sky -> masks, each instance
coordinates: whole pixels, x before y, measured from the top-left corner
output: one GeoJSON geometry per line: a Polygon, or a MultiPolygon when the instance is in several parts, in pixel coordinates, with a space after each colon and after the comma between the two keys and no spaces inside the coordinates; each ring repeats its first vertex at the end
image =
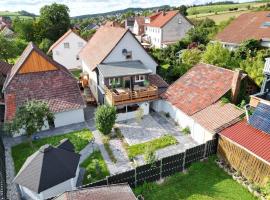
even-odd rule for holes
{"type": "MultiPolygon", "coordinates": [[[[184,5],[188,5],[201,4],[211,2],[211,0],[0,0],[0,11],[17,11],[24,10],[39,15],[39,10],[42,6],[53,3],[53,2],[60,3],[64,4],[68,6],[70,10],[70,16],[75,16],[87,14],[93,14],[106,12],[133,7],[140,7],[144,8],[165,5],[177,6],[184,5]]],[[[245,2],[250,0],[238,0],[235,2],[245,2]]],[[[212,2],[225,1],[223,0],[212,0],[212,2]]]]}

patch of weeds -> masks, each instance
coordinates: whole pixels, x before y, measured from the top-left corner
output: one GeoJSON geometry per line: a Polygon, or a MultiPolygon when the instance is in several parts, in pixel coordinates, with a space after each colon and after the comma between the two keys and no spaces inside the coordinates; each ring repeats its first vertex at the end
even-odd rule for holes
{"type": "Polygon", "coordinates": [[[185,135],[189,135],[191,132],[189,127],[185,127],[187,128],[182,129],[182,131],[185,135]]]}
{"type": "Polygon", "coordinates": [[[221,104],[224,105],[228,103],[230,103],[230,102],[229,98],[225,97],[222,97],[221,100],[221,104]]]}
{"type": "Polygon", "coordinates": [[[116,163],[117,160],[114,155],[109,143],[110,139],[110,137],[108,136],[103,136],[102,139],[102,141],[104,145],[105,149],[107,152],[109,156],[113,163],[116,163]]]}

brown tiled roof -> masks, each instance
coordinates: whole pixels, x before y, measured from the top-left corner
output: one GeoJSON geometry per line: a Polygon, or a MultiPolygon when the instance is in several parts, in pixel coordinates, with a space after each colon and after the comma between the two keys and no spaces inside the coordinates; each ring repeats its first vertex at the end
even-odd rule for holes
{"type": "Polygon", "coordinates": [[[216,102],[225,94],[230,90],[234,73],[232,70],[222,68],[207,64],[200,63],[193,67],[184,75],[177,80],[171,85],[169,87],[166,92],[162,94],[162,97],[168,101],[173,105],[187,114],[192,115],[216,102]]]}
{"type": "Polygon", "coordinates": [[[249,39],[255,39],[260,40],[264,38],[266,39],[270,39],[270,26],[264,26],[262,25],[266,22],[270,23],[270,16],[269,18],[270,11],[262,11],[258,12],[255,12],[245,13],[241,15],[231,22],[224,30],[217,34],[216,39],[217,40],[224,42],[230,43],[234,43],[238,44],[249,39]]]}
{"type": "Polygon", "coordinates": [[[54,200],[134,200],[138,199],[136,198],[128,184],[119,184],[115,185],[103,186],[88,188],[77,190],[66,192],[61,195],[60,196],[55,198],[54,200]]]}
{"type": "Polygon", "coordinates": [[[97,65],[101,63],[105,59],[118,43],[126,33],[127,33],[128,29],[126,29],[118,27],[102,26],[104,27],[99,28],[95,34],[93,36],[88,42],[85,47],[81,50],[80,54],[80,58],[88,65],[89,65],[92,70],[96,68],[97,65]]]}
{"type": "Polygon", "coordinates": [[[71,29],[70,29],[62,36],[49,48],[48,53],[53,49],[66,38],[69,34],[74,33],[75,34],[83,40],[85,39],[82,38],[75,32],[71,29]]]}
{"type": "Polygon", "coordinates": [[[219,101],[219,102],[215,103],[196,113],[192,116],[193,119],[202,126],[213,133],[218,133],[229,126],[236,123],[240,121],[240,117],[245,113],[243,110],[238,108],[234,105],[230,103],[223,104],[223,103],[219,101]]]}
{"type": "Polygon", "coordinates": [[[228,127],[219,134],[229,139],[238,144],[244,148],[250,151],[256,155],[269,163],[270,163],[270,134],[268,134],[251,126],[244,120],[242,121],[237,123],[232,126],[228,127]]]}
{"type": "Polygon", "coordinates": [[[12,120],[15,114],[17,108],[24,104],[26,101],[35,99],[36,100],[42,100],[48,102],[51,111],[55,113],[60,112],[82,108],[84,106],[84,102],[77,84],[77,81],[67,69],[54,61],[45,55],[45,54],[32,44],[29,44],[16,64],[12,68],[10,73],[5,83],[4,90],[6,109],[5,120],[12,120]],[[46,71],[30,73],[26,73],[20,74],[18,72],[23,63],[25,62],[32,51],[36,51],[40,57],[41,56],[56,67],[57,70],[46,71]]]}
{"type": "MultiPolygon", "coordinates": [[[[0,86],[3,86],[4,83],[7,75],[11,69],[12,67],[13,66],[5,62],[0,60],[0,86]]],[[[1,91],[1,87],[0,89],[1,91]]]]}
{"type": "Polygon", "coordinates": [[[178,14],[179,14],[179,11],[171,11],[165,12],[161,11],[163,12],[159,12],[152,15],[150,17],[151,20],[149,24],[145,24],[148,26],[155,27],[162,27],[168,23],[172,18],[178,14]]]}
{"type": "Polygon", "coordinates": [[[158,87],[159,92],[159,96],[160,95],[166,91],[169,86],[167,82],[160,77],[159,75],[155,74],[150,74],[149,77],[150,84],[152,84],[158,87]]]}

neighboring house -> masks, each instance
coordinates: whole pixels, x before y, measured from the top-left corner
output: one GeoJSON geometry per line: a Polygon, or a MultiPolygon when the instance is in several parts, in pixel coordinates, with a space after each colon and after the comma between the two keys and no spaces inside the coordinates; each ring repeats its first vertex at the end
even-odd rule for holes
{"type": "Polygon", "coordinates": [[[75,190],[73,191],[66,192],[63,194],[55,198],[54,200],[137,200],[136,196],[134,195],[132,190],[128,184],[118,184],[116,185],[100,186],[75,190]]]}
{"type": "Polygon", "coordinates": [[[106,21],[104,25],[102,26],[111,27],[122,27],[121,24],[115,21],[106,21]]]}
{"type": "Polygon", "coordinates": [[[225,47],[231,50],[233,50],[237,48],[241,43],[247,40],[252,39],[258,40],[260,41],[262,46],[265,47],[270,47],[270,12],[268,11],[261,11],[259,12],[255,12],[245,13],[241,15],[231,22],[223,31],[219,32],[215,38],[216,41],[220,41],[223,45],[225,47]]]}
{"type": "Polygon", "coordinates": [[[48,144],[43,146],[37,151],[35,153],[28,157],[24,164],[14,179],[14,182],[18,184],[22,195],[25,199],[40,200],[48,199],[59,195],[64,192],[76,189],[77,180],[79,175],[80,168],[79,167],[80,154],[75,153],[73,144],[67,139],[63,139],[57,147],[54,147],[48,144]]]}
{"type": "Polygon", "coordinates": [[[135,19],[133,29],[133,33],[138,36],[140,36],[144,34],[145,30],[144,24],[145,20],[143,16],[137,16],[139,17],[135,17],[135,19]]]}
{"type": "Polygon", "coordinates": [[[86,30],[97,30],[99,27],[100,26],[96,24],[92,24],[92,23],[88,25],[83,29],[86,30]]]}
{"type": "Polygon", "coordinates": [[[166,47],[167,45],[172,44],[182,39],[185,35],[189,29],[193,27],[193,25],[186,17],[179,13],[179,11],[167,11],[169,12],[161,11],[163,12],[159,12],[152,14],[152,15],[145,18],[145,23],[144,21],[146,40],[148,40],[154,47],[159,48],[166,47]]]}
{"type": "Polygon", "coordinates": [[[86,44],[87,42],[77,34],[70,29],[51,46],[48,52],[52,51],[53,59],[54,60],[64,66],[68,69],[72,69],[81,68],[81,62],[78,54],[81,50],[86,44]]]}
{"type": "Polygon", "coordinates": [[[9,28],[7,26],[3,28],[3,29],[0,33],[1,34],[6,37],[13,37],[14,36],[14,32],[9,28]]]}
{"type": "Polygon", "coordinates": [[[0,30],[5,29],[3,28],[8,27],[10,30],[12,22],[12,21],[10,17],[6,16],[0,16],[0,30]]]}
{"type": "Polygon", "coordinates": [[[230,103],[225,103],[221,101],[221,97],[228,96],[231,92],[231,100],[236,103],[238,103],[238,95],[247,95],[256,93],[258,90],[258,86],[252,81],[249,78],[246,74],[243,74],[239,71],[234,71],[202,63],[195,66],[171,85],[169,87],[162,95],[163,99],[153,102],[153,106],[152,108],[158,112],[164,112],[169,114],[171,118],[175,120],[182,128],[189,128],[192,137],[199,143],[203,143],[211,139],[223,129],[238,121],[245,112],[230,103]]]}
{"type": "Polygon", "coordinates": [[[51,111],[55,114],[55,118],[54,122],[49,122],[49,127],[58,127],[75,123],[84,122],[84,114],[83,110],[85,105],[78,86],[77,81],[69,71],[64,67],[51,59],[32,43],[29,43],[17,62],[12,68],[6,79],[3,87],[3,91],[5,100],[5,121],[11,121],[14,117],[17,109],[29,100],[41,100],[47,102],[51,111]]]}
{"type": "Polygon", "coordinates": [[[79,53],[82,60],[83,71],[89,75],[89,86],[95,98],[99,104],[107,103],[117,107],[118,115],[118,120],[124,120],[135,117],[135,112],[139,107],[146,116],[149,112],[149,106],[151,102],[159,98],[159,91],[162,90],[168,86],[164,80],[156,74],[157,63],[153,59],[145,50],[131,32],[127,29],[116,27],[108,27],[104,26],[99,29],[90,40],[83,50],[79,53]]]}
{"type": "Polygon", "coordinates": [[[129,17],[124,21],[125,25],[125,28],[130,30],[132,33],[133,31],[135,19],[134,17],[129,17]]]}

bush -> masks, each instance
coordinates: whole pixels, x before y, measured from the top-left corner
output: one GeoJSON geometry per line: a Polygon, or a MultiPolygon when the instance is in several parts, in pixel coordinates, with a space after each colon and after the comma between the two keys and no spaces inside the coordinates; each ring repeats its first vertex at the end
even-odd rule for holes
{"type": "Polygon", "coordinates": [[[98,107],[96,112],[95,113],[95,121],[96,127],[99,131],[105,135],[111,134],[110,133],[116,120],[116,109],[114,106],[104,105],[103,105],[98,107]]]}
{"type": "Polygon", "coordinates": [[[182,132],[186,135],[190,134],[190,129],[191,128],[187,127],[183,129],[182,128],[182,132]]]}
{"type": "Polygon", "coordinates": [[[200,62],[202,56],[202,52],[199,49],[195,48],[194,49],[190,49],[184,50],[184,52],[182,54],[182,61],[184,64],[193,65],[194,65],[200,62]]]}
{"type": "Polygon", "coordinates": [[[146,148],[145,154],[144,155],[144,159],[147,164],[153,164],[157,159],[154,148],[150,145],[149,144],[146,148]]]}

